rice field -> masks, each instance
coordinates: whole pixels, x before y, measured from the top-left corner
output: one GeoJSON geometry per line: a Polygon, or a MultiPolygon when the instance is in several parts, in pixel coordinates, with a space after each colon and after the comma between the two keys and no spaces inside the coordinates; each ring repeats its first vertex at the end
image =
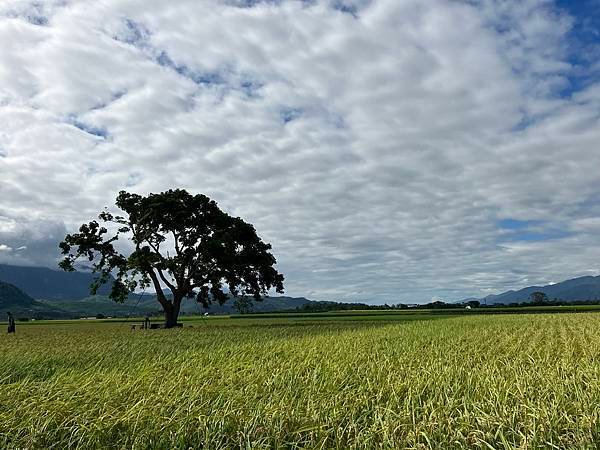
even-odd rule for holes
{"type": "Polygon", "coordinates": [[[243,448],[596,448],[600,443],[600,313],[447,317],[443,316],[378,317],[349,320],[298,318],[207,319],[189,322],[180,330],[132,331],[127,323],[78,322],[45,324],[17,324],[17,336],[0,335],[0,448],[181,448],[229,449],[243,448]]]}

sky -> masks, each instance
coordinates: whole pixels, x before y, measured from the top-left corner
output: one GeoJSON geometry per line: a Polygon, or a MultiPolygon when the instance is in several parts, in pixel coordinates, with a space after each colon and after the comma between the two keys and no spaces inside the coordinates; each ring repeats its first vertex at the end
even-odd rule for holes
{"type": "Polygon", "coordinates": [[[57,0],[37,1],[1,0],[0,5],[0,263],[56,267],[58,242],[82,223],[91,220],[123,190],[145,194],[178,187],[210,196],[226,211],[254,224],[260,236],[270,243],[286,282],[286,294],[320,300],[421,303],[437,299],[448,301],[600,273],[600,0],[173,0],[57,0]]]}

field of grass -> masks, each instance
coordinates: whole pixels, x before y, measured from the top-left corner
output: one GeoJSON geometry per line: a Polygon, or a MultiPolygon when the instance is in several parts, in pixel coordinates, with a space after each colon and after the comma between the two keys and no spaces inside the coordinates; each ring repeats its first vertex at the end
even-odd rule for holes
{"type": "Polygon", "coordinates": [[[0,448],[274,448],[463,448],[595,448],[600,442],[600,313],[580,314],[550,314],[446,316],[440,315],[371,315],[332,317],[255,317],[239,319],[215,318],[186,321],[184,330],[131,331],[129,323],[88,321],[18,324],[17,336],[0,335],[0,448]]]}

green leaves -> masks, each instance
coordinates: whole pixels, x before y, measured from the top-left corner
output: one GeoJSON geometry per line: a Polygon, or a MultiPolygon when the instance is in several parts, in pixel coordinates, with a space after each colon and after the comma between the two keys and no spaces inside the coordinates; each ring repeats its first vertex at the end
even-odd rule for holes
{"type": "Polygon", "coordinates": [[[102,226],[95,220],[81,226],[78,233],[67,235],[59,247],[65,257],[59,265],[65,270],[74,270],[75,261],[82,257],[93,263],[93,269],[100,275],[91,288],[92,293],[113,274],[115,278],[110,297],[116,301],[124,301],[129,292],[139,286],[146,287],[152,283],[164,309],[178,311],[182,298],[193,298],[206,305],[213,301],[225,302],[229,296],[223,291],[225,285],[232,295],[250,295],[258,300],[272,288],[283,293],[283,277],[274,267],[276,259],[270,252],[272,246],[259,238],[254,227],[238,217],[232,217],[219,209],[217,203],[202,194],[193,195],[184,190],[178,189],[146,196],[120,191],[115,203],[125,214],[116,216],[106,210],[100,213],[99,220],[108,225],[102,226]],[[119,253],[112,244],[122,236],[127,237],[133,250],[127,255],[119,253]],[[172,291],[173,299],[169,301],[163,293],[164,285],[172,291]],[[111,237],[109,230],[115,230],[111,237]]]}

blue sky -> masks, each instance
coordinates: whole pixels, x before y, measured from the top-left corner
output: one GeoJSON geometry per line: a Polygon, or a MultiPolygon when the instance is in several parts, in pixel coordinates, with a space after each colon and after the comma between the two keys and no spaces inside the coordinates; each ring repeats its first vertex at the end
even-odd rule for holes
{"type": "Polygon", "coordinates": [[[567,35],[566,44],[568,48],[569,56],[568,60],[579,69],[569,76],[570,86],[563,91],[563,95],[569,95],[598,80],[600,73],[597,63],[600,58],[600,3],[596,0],[579,0],[575,1],[563,0],[557,0],[557,6],[571,16],[573,23],[571,31],[567,35]]]}
{"type": "Polygon", "coordinates": [[[600,151],[600,5],[598,1],[503,0],[316,0],[312,1],[180,0],[33,1],[17,0],[0,3],[0,196],[0,262],[55,267],[60,238],[113,202],[120,188],[146,194],[179,186],[214,198],[222,208],[253,223],[261,236],[272,244],[279,268],[286,276],[286,294],[316,299],[384,303],[453,300],[579,276],[600,274],[600,151]]]}
{"type": "MultiPolygon", "coordinates": [[[[561,97],[568,99],[600,80],[600,67],[598,63],[600,59],[600,3],[596,0],[582,0],[578,1],[558,0],[555,5],[561,13],[568,15],[571,22],[571,27],[564,37],[563,44],[567,55],[565,59],[573,66],[565,73],[568,83],[558,93],[561,97]]],[[[570,235],[564,224],[550,225],[541,221],[529,220],[519,220],[508,218],[497,221],[500,229],[507,231],[501,239],[508,241],[544,241],[564,238],[570,235]]]]}
{"type": "Polygon", "coordinates": [[[500,242],[520,241],[531,242],[540,242],[565,238],[571,234],[568,231],[559,226],[547,223],[542,221],[528,220],[502,219],[497,224],[503,232],[500,242]]]}

